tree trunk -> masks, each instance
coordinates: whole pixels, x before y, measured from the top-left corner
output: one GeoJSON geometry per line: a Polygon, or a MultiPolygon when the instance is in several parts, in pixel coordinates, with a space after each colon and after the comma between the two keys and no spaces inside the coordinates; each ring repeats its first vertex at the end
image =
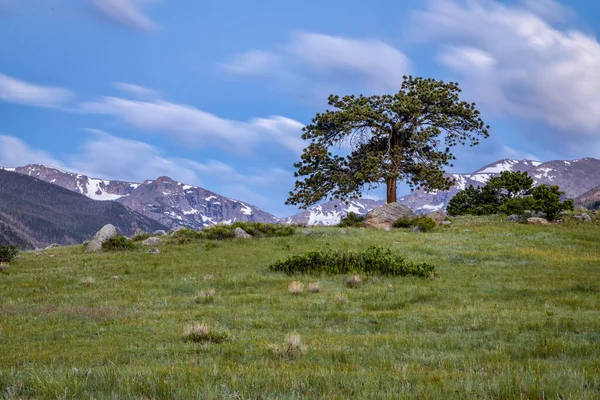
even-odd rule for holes
{"type": "Polygon", "coordinates": [[[397,201],[397,179],[395,178],[388,178],[386,183],[387,187],[387,203],[392,203],[397,201]]]}

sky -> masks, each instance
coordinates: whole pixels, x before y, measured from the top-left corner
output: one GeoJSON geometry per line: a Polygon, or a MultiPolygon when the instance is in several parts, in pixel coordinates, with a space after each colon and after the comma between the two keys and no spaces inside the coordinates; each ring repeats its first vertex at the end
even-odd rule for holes
{"type": "MultiPolygon", "coordinates": [[[[550,0],[311,0],[299,1],[263,0],[256,2],[231,0],[0,0],[0,166],[13,167],[37,162],[101,178],[138,182],[165,176],[259,206],[281,218],[295,213],[298,208],[283,205],[294,184],[294,166],[306,144],[301,138],[302,127],[327,108],[328,95],[397,93],[405,74],[459,82],[463,100],[475,102],[490,130],[491,137],[475,148],[457,148],[453,172],[470,172],[502,158],[549,160],[600,156],[600,1],[576,0],[561,3],[550,0]]],[[[385,196],[380,188],[364,194],[367,198],[385,196]]],[[[409,190],[401,184],[399,196],[409,190]]]]}

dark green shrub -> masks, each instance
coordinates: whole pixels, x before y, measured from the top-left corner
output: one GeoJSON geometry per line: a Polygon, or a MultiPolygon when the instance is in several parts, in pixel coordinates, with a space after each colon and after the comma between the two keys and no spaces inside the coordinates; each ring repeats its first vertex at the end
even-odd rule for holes
{"type": "Polygon", "coordinates": [[[125,236],[116,236],[109,239],[102,244],[102,248],[107,251],[126,251],[133,250],[137,247],[133,242],[129,241],[125,236]]]}
{"type": "Polygon", "coordinates": [[[266,237],[289,236],[295,234],[296,227],[291,225],[284,225],[267,223],[253,222],[237,222],[231,225],[231,230],[234,231],[236,227],[239,227],[245,231],[249,234],[256,237],[266,237]]]}
{"type": "Polygon", "coordinates": [[[412,218],[404,217],[400,217],[393,223],[393,227],[396,228],[408,228],[414,225],[412,223],[412,218]]]}
{"type": "Polygon", "coordinates": [[[353,212],[349,212],[346,217],[343,217],[340,222],[338,226],[341,227],[361,227],[363,222],[365,218],[364,216],[357,214],[353,212]]]}
{"type": "Polygon", "coordinates": [[[524,197],[513,198],[506,200],[503,205],[499,207],[498,212],[508,215],[524,215],[526,210],[533,210],[535,201],[532,196],[528,196],[524,197]]]}
{"type": "Polygon", "coordinates": [[[0,245],[0,262],[9,262],[17,255],[18,251],[18,246],[16,245],[0,245]]]}
{"type": "Polygon", "coordinates": [[[437,225],[436,221],[431,218],[427,216],[421,215],[419,215],[412,220],[411,225],[420,228],[421,231],[429,231],[434,229],[437,225]]]}
{"type": "Polygon", "coordinates": [[[187,228],[183,228],[178,230],[173,233],[174,242],[177,244],[183,244],[207,238],[202,232],[187,228]]]}
{"type": "Polygon", "coordinates": [[[317,250],[298,255],[293,255],[282,261],[278,261],[268,267],[272,271],[283,272],[289,275],[296,274],[326,274],[335,275],[361,272],[367,274],[375,274],[395,276],[412,275],[422,277],[429,277],[434,270],[434,266],[426,263],[416,264],[407,261],[400,255],[382,247],[370,247],[366,250],[361,252],[343,251],[321,251],[317,250]]]}
{"type": "Polygon", "coordinates": [[[151,234],[147,232],[140,232],[133,236],[131,239],[132,242],[140,242],[149,238],[150,236],[151,238],[151,234]]]}
{"type": "Polygon", "coordinates": [[[532,189],[532,196],[534,200],[533,210],[542,212],[546,214],[546,218],[551,221],[555,220],[558,215],[563,211],[572,211],[574,207],[574,203],[572,199],[561,201],[559,197],[565,193],[559,190],[559,186],[553,186],[541,185],[532,189]]]}
{"type": "Polygon", "coordinates": [[[213,225],[213,226],[203,229],[202,233],[203,233],[206,238],[212,240],[222,240],[236,237],[235,236],[234,229],[232,226],[220,225],[213,225]]]}

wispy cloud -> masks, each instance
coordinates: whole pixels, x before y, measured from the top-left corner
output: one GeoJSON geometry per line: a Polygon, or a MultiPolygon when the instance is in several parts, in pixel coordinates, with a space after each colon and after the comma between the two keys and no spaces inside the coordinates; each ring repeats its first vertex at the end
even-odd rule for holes
{"type": "Polygon", "coordinates": [[[67,89],[55,87],[42,86],[31,83],[6,75],[0,73],[0,101],[42,107],[57,107],[65,104],[74,97],[73,93],[67,89]]]}
{"type": "Polygon", "coordinates": [[[579,134],[598,135],[600,131],[600,93],[597,89],[600,85],[600,44],[596,38],[577,30],[562,30],[551,25],[550,21],[565,13],[562,5],[550,0],[509,5],[492,0],[482,1],[432,0],[425,10],[417,13],[417,36],[442,45],[438,60],[460,75],[466,87],[491,109],[499,113],[508,114],[527,120],[542,121],[569,137],[579,134]]]}
{"type": "Polygon", "coordinates": [[[229,73],[245,76],[263,76],[276,79],[279,85],[294,85],[299,82],[312,84],[316,87],[344,81],[349,82],[360,81],[362,85],[372,89],[398,89],[404,75],[411,71],[411,62],[407,56],[392,46],[380,40],[367,38],[360,39],[309,32],[297,32],[278,49],[271,51],[253,50],[233,56],[227,61],[220,64],[222,70],[229,73]]]}
{"type": "Polygon", "coordinates": [[[142,11],[143,6],[150,2],[149,0],[91,0],[92,4],[105,15],[121,25],[138,30],[149,31],[156,30],[157,28],[156,24],[142,11]]]}
{"type": "Polygon", "coordinates": [[[0,136],[0,166],[9,167],[13,167],[22,166],[28,164],[42,164],[55,167],[61,167],[64,165],[61,162],[54,158],[47,152],[33,148],[18,138],[10,136],[0,136]]]}
{"type": "Polygon", "coordinates": [[[140,99],[154,99],[159,97],[159,93],[152,89],[147,88],[143,86],[122,82],[113,82],[113,86],[117,89],[124,93],[140,99]]]}
{"type": "Polygon", "coordinates": [[[188,105],[174,103],[162,100],[144,101],[113,97],[104,97],[96,101],[83,104],[80,109],[85,112],[109,115],[116,117],[133,127],[139,130],[167,135],[187,145],[199,147],[219,146],[226,150],[236,153],[247,153],[251,151],[253,146],[259,143],[266,144],[275,144],[299,154],[305,145],[300,137],[303,124],[295,120],[279,116],[273,116],[266,118],[257,118],[247,121],[240,121],[222,118],[213,114],[188,105]]]}

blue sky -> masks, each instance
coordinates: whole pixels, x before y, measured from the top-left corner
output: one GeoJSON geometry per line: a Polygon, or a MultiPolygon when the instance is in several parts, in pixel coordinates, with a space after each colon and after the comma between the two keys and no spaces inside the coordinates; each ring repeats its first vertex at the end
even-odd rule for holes
{"type": "MultiPolygon", "coordinates": [[[[289,2],[263,0],[259,2],[202,0],[0,0],[0,165],[9,167],[39,162],[103,178],[142,181],[163,175],[256,205],[281,217],[297,211],[283,204],[294,183],[293,166],[305,144],[300,138],[301,128],[325,107],[328,94],[380,94],[397,92],[404,73],[460,82],[465,100],[475,101],[492,130],[490,138],[476,148],[458,149],[454,172],[468,172],[501,158],[534,158],[540,160],[600,157],[600,44],[596,37],[600,29],[600,3],[590,0],[561,3],[550,0],[406,0],[379,0],[372,2],[341,0],[289,2]]],[[[370,196],[382,196],[376,189],[370,196]]]]}

